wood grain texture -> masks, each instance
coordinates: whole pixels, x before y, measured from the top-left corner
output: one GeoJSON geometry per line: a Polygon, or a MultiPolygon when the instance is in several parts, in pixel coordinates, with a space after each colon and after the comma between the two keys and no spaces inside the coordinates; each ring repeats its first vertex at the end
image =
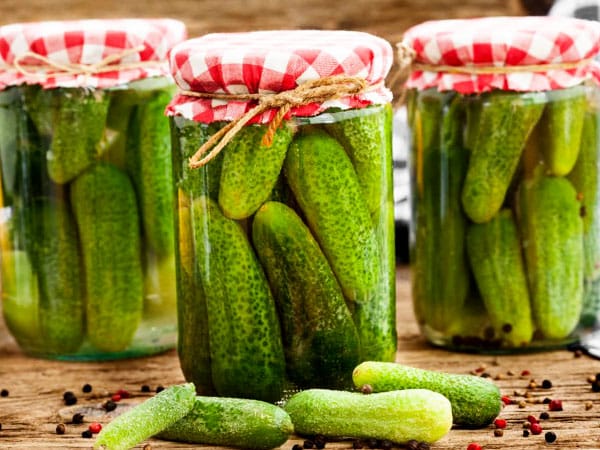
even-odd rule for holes
{"type": "MultiPolygon", "coordinates": [[[[479,442],[486,450],[507,448],[524,449],[596,449],[600,448],[600,393],[593,393],[587,379],[600,371],[600,362],[584,356],[576,358],[572,352],[560,351],[524,355],[494,356],[454,353],[428,346],[420,336],[412,310],[408,269],[400,268],[397,281],[399,348],[396,361],[418,367],[455,373],[468,373],[481,367],[493,377],[500,374],[504,378],[496,381],[503,394],[517,400],[525,398],[514,394],[531,392],[531,399],[540,403],[527,403],[524,409],[515,404],[504,408],[500,416],[509,422],[503,437],[494,437],[494,426],[476,430],[454,429],[443,439],[430,448],[434,450],[465,449],[470,442],[479,442]],[[545,444],[543,435],[522,437],[522,423],[530,413],[537,417],[549,408],[542,401],[545,397],[562,399],[564,411],[550,413],[550,419],[542,422],[544,431],[554,431],[559,438],[554,445],[545,444]],[[540,385],[543,379],[550,379],[554,385],[551,389],[528,389],[529,382],[533,377],[540,385]],[[586,411],[585,402],[592,402],[592,408],[586,411]],[[530,375],[519,376],[524,369],[530,371],[530,375]],[[511,370],[515,375],[506,375],[511,370]]],[[[119,389],[127,389],[134,395],[127,403],[133,404],[151,395],[140,393],[140,387],[145,383],[154,388],[159,384],[166,385],[184,382],[175,352],[147,358],[103,363],[69,363],[31,359],[21,355],[12,341],[5,338],[0,344],[0,389],[8,389],[10,394],[7,398],[0,397],[0,449],[91,448],[92,440],[81,438],[81,433],[88,425],[67,425],[67,434],[55,435],[55,427],[60,420],[59,411],[65,408],[62,399],[62,392],[72,390],[79,398],[78,406],[99,404],[108,398],[108,394],[119,389]],[[87,382],[93,386],[92,394],[81,394],[81,388],[87,382]]],[[[149,439],[153,449],[215,448],[194,446],[149,439]]],[[[326,448],[335,449],[351,448],[351,442],[329,442],[326,448]]],[[[295,436],[282,446],[282,450],[290,450],[294,444],[303,442],[302,438],[295,436]]]]}

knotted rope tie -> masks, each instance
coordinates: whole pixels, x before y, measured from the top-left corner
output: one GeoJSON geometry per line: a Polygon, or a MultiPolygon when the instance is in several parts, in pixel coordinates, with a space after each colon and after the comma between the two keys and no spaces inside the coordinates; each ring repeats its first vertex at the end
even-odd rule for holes
{"type": "Polygon", "coordinates": [[[209,138],[196,152],[189,160],[189,168],[196,168],[202,167],[215,157],[252,118],[270,109],[277,109],[275,116],[269,125],[262,139],[261,144],[267,147],[271,145],[276,131],[285,117],[292,108],[313,103],[319,103],[347,96],[355,95],[378,88],[383,84],[369,85],[364,78],[341,75],[336,75],[306,82],[291,90],[270,94],[237,94],[205,93],[190,91],[179,91],[183,95],[209,99],[232,100],[256,100],[258,103],[241,117],[229,123],[209,138]]]}

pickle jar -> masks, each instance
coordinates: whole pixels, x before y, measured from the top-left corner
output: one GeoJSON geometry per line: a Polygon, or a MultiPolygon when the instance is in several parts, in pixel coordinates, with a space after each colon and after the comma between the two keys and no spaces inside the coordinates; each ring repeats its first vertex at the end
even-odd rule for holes
{"type": "Polygon", "coordinates": [[[13,24],[0,27],[0,139],[1,192],[0,243],[3,316],[7,325],[23,352],[34,356],[70,360],[99,360],[148,355],[175,347],[177,338],[174,230],[170,130],[164,111],[176,87],[168,71],[167,50],[185,39],[185,28],[182,22],[169,19],[117,19],[13,24]]]}
{"type": "Polygon", "coordinates": [[[407,111],[411,137],[410,162],[412,217],[410,239],[414,311],[423,334],[432,344],[457,350],[497,353],[560,348],[576,340],[580,329],[595,318],[600,302],[600,222],[598,172],[598,88],[592,62],[600,43],[600,23],[574,19],[539,17],[501,17],[493,18],[426,22],[408,30],[399,49],[414,53],[413,71],[407,83],[407,111]]]}
{"type": "Polygon", "coordinates": [[[350,386],[352,369],[363,359],[393,361],[396,351],[394,229],[391,142],[391,93],[383,84],[393,58],[390,45],[378,37],[359,32],[298,30],[211,34],[179,44],[171,54],[171,72],[181,90],[166,111],[171,116],[174,175],[177,209],[179,336],[179,359],[186,379],[195,382],[198,392],[275,401],[289,389],[350,386]]]}

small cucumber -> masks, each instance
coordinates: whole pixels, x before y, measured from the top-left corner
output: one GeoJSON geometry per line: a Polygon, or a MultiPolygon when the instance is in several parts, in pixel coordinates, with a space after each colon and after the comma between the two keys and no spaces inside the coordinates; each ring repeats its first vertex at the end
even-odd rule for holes
{"type": "Polygon", "coordinates": [[[187,384],[171,386],[131,409],[116,417],[100,431],[94,444],[94,449],[117,450],[126,450],[131,448],[170,426],[188,414],[195,405],[195,388],[192,382],[187,384]]]}
{"type": "Polygon", "coordinates": [[[223,150],[224,156],[220,179],[219,204],[224,214],[228,217],[234,219],[243,219],[252,215],[269,196],[275,185],[281,171],[288,147],[294,133],[293,127],[285,121],[275,132],[271,145],[267,147],[261,141],[267,129],[267,125],[252,125],[243,127],[240,131],[226,146],[223,150]]]}
{"type": "Polygon", "coordinates": [[[358,303],[373,300],[372,296],[377,290],[381,275],[380,251],[369,211],[351,161],[340,144],[322,129],[314,129],[296,134],[288,150],[284,166],[284,173],[299,205],[307,219],[310,228],[328,260],[347,298],[358,303]]]}
{"type": "Polygon", "coordinates": [[[587,109],[586,86],[579,85],[571,88],[559,91],[553,91],[548,94],[550,97],[539,123],[543,150],[548,169],[553,176],[564,176],[571,171],[576,162],[579,151],[585,114],[587,109]],[[556,94],[559,98],[553,99],[551,94],[556,94]]]}
{"type": "Polygon", "coordinates": [[[267,401],[275,401],[281,398],[285,371],[285,361],[276,306],[265,275],[243,230],[237,222],[224,216],[217,204],[204,195],[193,201],[191,213],[198,281],[201,283],[206,298],[209,329],[212,378],[218,394],[224,396],[251,398],[267,401]]]}
{"type": "Polygon", "coordinates": [[[541,116],[545,105],[536,98],[526,98],[520,93],[493,92],[487,95],[482,104],[479,120],[479,128],[476,141],[471,153],[470,159],[462,190],[462,202],[465,213],[477,224],[490,220],[502,206],[528,137],[541,116]]]}
{"type": "Polygon", "coordinates": [[[467,251],[475,279],[495,332],[493,337],[500,338],[511,347],[526,346],[531,340],[534,329],[532,319],[528,287],[517,226],[511,209],[503,209],[493,219],[483,224],[472,224],[467,233],[467,251]]]}
{"type": "Polygon", "coordinates": [[[237,447],[248,449],[265,450],[275,448],[285,443],[293,432],[293,426],[290,416],[281,408],[270,403],[254,400],[231,398],[203,397],[197,396],[192,411],[184,417],[158,434],[159,439],[197,444],[237,447]]]}
{"type": "Polygon", "coordinates": [[[351,384],[350,373],[359,361],[359,344],[357,331],[338,283],[324,255],[307,227],[291,208],[279,202],[267,202],[260,207],[254,217],[252,228],[253,243],[267,276],[278,307],[282,329],[289,378],[301,387],[344,387],[351,384]]]}
{"type": "Polygon", "coordinates": [[[353,370],[353,380],[356,387],[361,387],[367,384],[371,386],[374,392],[379,392],[412,389],[427,389],[442,394],[451,402],[453,422],[457,425],[473,428],[478,427],[483,427],[491,423],[501,411],[502,403],[499,389],[493,382],[481,377],[430,371],[407,366],[395,363],[367,361],[362,363],[353,370]]]}
{"type": "Polygon", "coordinates": [[[303,435],[323,435],[328,437],[366,438],[385,439],[398,444],[404,444],[411,440],[430,443],[437,441],[446,435],[452,426],[452,409],[449,401],[441,394],[425,389],[411,389],[377,393],[366,395],[359,393],[321,389],[310,389],[293,395],[283,407],[291,417],[296,433],[303,435]]]}
{"type": "Polygon", "coordinates": [[[127,175],[112,165],[102,163],[95,165],[89,170],[80,175],[71,185],[71,201],[78,228],[81,243],[86,284],[87,304],[86,318],[88,338],[97,349],[107,352],[117,352],[125,349],[129,344],[139,325],[143,310],[143,280],[141,258],[141,242],[139,218],[134,189],[127,175]]]}

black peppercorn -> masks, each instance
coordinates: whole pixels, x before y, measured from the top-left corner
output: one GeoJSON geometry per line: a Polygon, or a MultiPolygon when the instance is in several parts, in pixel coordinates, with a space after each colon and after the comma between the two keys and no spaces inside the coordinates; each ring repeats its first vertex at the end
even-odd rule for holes
{"type": "Polygon", "coordinates": [[[544,420],[548,420],[550,417],[550,416],[548,412],[542,412],[540,415],[540,419],[544,420]]]}
{"type": "Polygon", "coordinates": [[[551,401],[551,399],[547,397],[543,399],[542,403],[545,404],[549,404],[551,401]]]}
{"type": "Polygon", "coordinates": [[[417,446],[417,450],[430,450],[430,445],[425,442],[419,442],[417,446]]]}
{"type": "Polygon", "coordinates": [[[56,426],[56,434],[61,435],[62,435],[65,433],[66,429],[65,425],[62,423],[61,423],[56,426]]]}
{"type": "Polygon", "coordinates": [[[103,408],[108,412],[112,411],[116,409],[117,405],[114,401],[110,400],[108,400],[103,404],[103,408]]]}
{"type": "Polygon", "coordinates": [[[377,439],[372,438],[368,438],[366,442],[367,446],[371,449],[374,449],[379,448],[379,444],[377,439]]]}
{"type": "Polygon", "coordinates": [[[313,440],[314,444],[317,449],[321,449],[325,448],[326,444],[326,440],[325,436],[321,435],[316,435],[313,440]]]}
{"type": "Polygon", "coordinates": [[[600,382],[596,380],[591,384],[591,388],[593,392],[600,392],[600,382]]]}
{"type": "Polygon", "coordinates": [[[65,405],[69,406],[73,405],[77,403],[77,397],[71,391],[67,391],[63,393],[63,398],[65,405]]]}
{"type": "Polygon", "coordinates": [[[2,429],[2,425],[0,422],[0,432],[2,429]]]}
{"type": "Polygon", "coordinates": [[[546,379],[544,379],[542,383],[542,388],[547,389],[553,388],[552,387],[552,382],[550,380],[546,379]]]}
{"type": "Polygon", "coordinates": [[[72,416],[72,420],[71,420],[73,424],[79,424],[83,423],[84,416],[80,413],[77,413],[72,416]]]}
{"type": "Polygon", "coordinates": [[[387,440],[382,440],[381,443],[381,449],[384,450],[389,450],[393,448],[393,444],[391,441],[387,440]]]}
{"type": "Polygon", "coordinates": [[[553,443],[555,440],[556,442],[557,437],[555,433],[551,431],[545,433],[545,441],[548,443],[553,443]]]}
{"type": "Polygon", "coordinates": [[[151,391],[150,387],[147,385],[142,385],[141,388],[141,392],[148,393],[151,391]]]}
{"type": "Polygon", "coordinates": [[[87,383],[83,385],[82,390],[83,393],[88,393],[92,392],[92,386],[89,384],[87,383]]]}
{"type": "Polygon", "coordinates": [[[409,440],[406,444],[406,446],[407,450],[418,450],[419,443],[415,440],[409,440]]]}
{"type": "Polygon", "coordinates": [[[155,389],[156,393],[159,393],[165,389],[162,385],[158,385],[160,386],[157,386],[156,391],[155,389]]]}
{"type": "Polygon", "coordinates": [[[292,450],[302,450],[303,448],[302,446],[298,444],[294,444],[292,448],[292,450]]]}
{"type": "Polygon", "coordinates": [[[530,434],[529,430],[525,429],[523,431],[523,435],[524,437],[528,437],[530,434]]]}
{"type": "Polygon", "coordinates": [[[306,449],[312,449],[314,447],[314,443],[310,440],[305,440],[303,443],[303,448],[306,449]]]}
{"type": "Polygon", "coordinates": [[[0,392],[0,396],[3,397],[8,397],[9,395],[9,391],[6,389],[2,389],[0,392]]]}
{"type": "Polygon", "coordinates": [[[91,431],[89,429],[82,432],[81,435],[84,438],[92,438],[93,435],[91,431]]]}

